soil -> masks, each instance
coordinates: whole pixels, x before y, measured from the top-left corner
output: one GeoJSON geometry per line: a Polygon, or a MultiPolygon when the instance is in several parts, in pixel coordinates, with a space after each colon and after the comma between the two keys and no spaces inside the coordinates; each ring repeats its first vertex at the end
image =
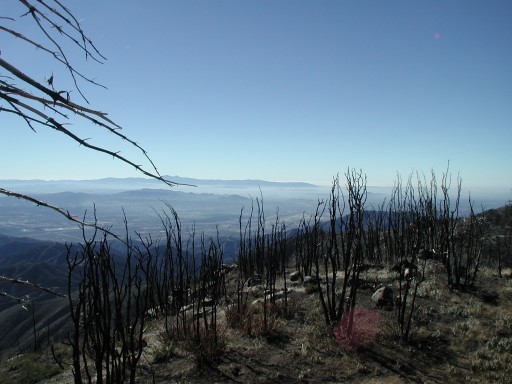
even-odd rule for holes
{"type": "MultiPolygon", "coordinates": [[[[228,326],[225,315],[228,307],[219,310],[219,337],[221,348],[206,359],[198,360],[198,353],[185,342],[166,339],[162,320],[152,320],[147,329],[145,339],[147,343],[140,365],[138,382],[143,383],[341,383],[499,383],[509,383],[512,375],[512,280],[499,277],[490,270],[481,271],[474,287],[462,290],[450,290],[443,273],[433,266],[418,290],[418,297],[411,327],[410,341],[401,341],[397,322],[397,311],[392,308],[377,308],[371,297],[380,286],[389,284],[396,292],[397,283],[393,274],[388,268],[371,268],[362,275],[356,308],[371,321],[366,322],[360,339],[351,344],[335,337],[331,327],[327,327],[317,292],[307,293],[302,284],[289,288],[288,313],[270,317],[267,333],[255,322],[250,330],[228,326]]],[[[40,383],[72,383],[71,371],[67,369],[62,373],[40,383]]],[[[227,276],[228,287],[236,277],[236,269],[227,276]]],[[[252,314],[257,317],[262,305],[260,300],[252,314]]],[[[260,298],[257,288],[249,302],[260,298]]],[[[288,288],[293,284],[287,281],[288,288]]]]}

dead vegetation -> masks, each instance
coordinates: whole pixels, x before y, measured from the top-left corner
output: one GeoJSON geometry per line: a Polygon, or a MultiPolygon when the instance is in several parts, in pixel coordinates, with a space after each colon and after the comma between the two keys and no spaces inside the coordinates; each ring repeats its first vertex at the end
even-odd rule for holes
{"type": "MultiPolygon", "coordinates": [[[[123,267],[114,257],[106,237],[98,243],[86,242],[86,252],[69,259],[82,276],[79,294],[69,293],[70,309],[74,311],[75,331],[68,339],[71,350],[68,355],[45,354],[56,369],[54,382],[128,382],[147,383],[170,382],[434,382],[509,382],[512,363],[512,281],[503,274],[510,261],[507,253],[494,262],[485,245],[490,234],[499,233],[495,225],[490,233],[484,215],[458,216],[460,192],[454,203],[450,202],[448,177],[444,175],[440,190],[434,176],[429,184],[419,180],[414,188],[410,179],[404,188],[399,181],[391,201],[377,211],[365,209],[366,184],[362,173],[351,171],[346,173],[348,196],[343,196],[335,179],[330,199],[325,203],[319,202],[316,214],[309,220],[303,220],[297,233],[291,238],[277,214],[269,229],[264,213],[262,196],[246,217],[241,210],[239,256],[234,264],[225,265],[220,238],[197,238],[193,228],[185,239],[178,215],[172,208],[161,216],[166,235],[163,241],[145,238],[136,243],[128,239],[125,243],[134,263],[123,267]],[[325,210],[330,215],[326,225],[321,219],[325,210]]],[[[11,359],[3,362],[1,369],[13,380],[23,368],[23,359],[11,359]]],[[[500,236],[500,249],[508,249],[500,236]]]]}
{"type": "MultiPolygon", "coordinates": [[[[289,382],[314,382],[455,383],[508,382],[511,373],[512,357],[512,281],[498,277],[495,271],[486,268],[481,274],[474,288],[466,290],[450,290],[437,273],[426,279],[424,289],[418,295],[418,308],[413,320],[415,324],[410,341],[404,342],[397,326],[395,309],[377,308],[372,298],[374,288],[364,287],[359,290],[359,301],[356,307],[379,318],[378,323],[365,323],[358,332],[369,331],[365,343],[355,348],[350,348],[336,340],[330,328],[325,324],[317,292],[308,294],[302,285],[290,288],[287,312],[278,306],[269,310],[268,329],[264,330],[261,291],[252,295],[243,321],[230,321],[233,305],[226,305],[219,309],[216,343],[204,333],[201,343],[196,343],[193,338],[168,338],[162,318],[150,320],[144,336],[145,347],[138,370],[137,383],[187,382],[196,383],[219,382],[289,382]]],[[[51,375],[61,371],[49,351],[44,351],[36,358],[29,355],[4,361],[0,368],[5,382],[26,382],[26,373],[45,369],[51,375]],[[34,359],[45,362],[35,364],[34,359]]],[[[69,356],[59,350],[58,357],[66,371],[46,380],[40,375],[32,382],[51,383],[73,383],[69,356]]],[[[372,269],[362,279],[390,283],[396,287],[399,282],[390,280],[393,273],[386,268],[372,269]]],[[[233,270],[227,274],[228,290],[234,293],[237,271],[233,270]]],[[[279,280],[276,285],[281,288],[285,281],[279,280]]]]}
{"type": "MultiPolygon", "coordinates": [[[[65,211],[25,195],[0,188],[0,194],[23,199],[50,208],[72,221],[105,234],[99,241],[86,239],[79,250],[68,248],[69,282],[68,298],[73,329],[66,341],[40,348],[38,353],[21,353],[4,359],[0,365],[0,383],[62,383],[257,382],[426,382],[451,382],[456,383],[509,382],[512,371],[512,286],[509,273],[511,252],[510,205],[501,212],[477,216],[469,199],[470,213],[465,216],[460,214],[461,182],[459,178],[453,194],[449,172],[444,173],[439,186],[434,173],[428,183],[424,176],[410,177],[404,185],[399,176],[389,202],[379,207],[366,207],[366,179],[361,171],[348,170],[344,196],[336,177],[329,200],[319,202],[314,216],[303,219],[293,240],[278,216],[270,226],[266,221],[262,196],[246,218],[241,211],[239,252],[235,267],[224,266],[222,245],[218,239],[197,238],[192,227],[186,240],[177,213],[171,208],[162,214],[164,239],[141,238],[124,240],[106,228],[77,219],[65,211]],[[109,237],[124,243],[127,258],[120,264],[109,237]],[[77,288],[71,285],[73,275],[79,275],[77,288]]],[[[56,89],[53,74],[41,85],[1,58],[0,66],[11,75],[12,84],[2,81],[3,111],[21,117],[32,130],[36,126],[52,128],[93,151],[105,153],[168,185],[175,184],[162,178],[144,149],[118,131],[120,127],[101,113],[70,101],[69,91],[56,89]],[[150,172],[112,149],[94,146],[64,127],[68,111],[138,148],[149,165],[150,172]],[[15,84],[29,84],[25,90],[15,84]],[[47,107],[56,117],[47,116],[47,107]]],[[[41,43],[25,38],[21,40],[62,63],[85,101],[76,80],[97,84],[75,70],[50,32],[72,31],[71,41],[97,62],[103,58],[82,31],[80,24],[61,3],[41,1],[37,7],[22,1],[21,5],[49,40],[41,43]],[[65,20],[64,28],[54,29],[56,19],[65,20]]],[[[22,36],[15,29],[2,28],[15,37],[22,36]]]]}

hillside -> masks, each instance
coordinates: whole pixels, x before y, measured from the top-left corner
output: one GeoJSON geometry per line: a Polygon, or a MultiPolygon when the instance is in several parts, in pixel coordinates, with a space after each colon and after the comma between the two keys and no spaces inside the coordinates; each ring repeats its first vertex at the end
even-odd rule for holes
{"type": "MultiPolygon", "coordinates": [[[[33,324],[32,315],[36,316],[37,322],[36,333],[42,339],[44,334],[47,341],[49,337],[59,339],[64,336],[67,329],[65,325],[68,321],[69,312],[67,300],[25,285],[2,282],[0,286],[0,292],[16,298],[22,298],[27,305],[22,305],[12,298],[0,297],[0,351],[7,354],[12,353],[21,348],[25,349],[33,346],[34,340],[33,324]]],[[[66,272],[66,250],[64,244],[46,241],[0,235],[0,275],[37,284],[64,294],[67,286],[66,272]]]]}
{"type": "MultiPolygon", "coordinates": [[[[512,293],[510,241],[510,210],[509,206],[466,218],[454,219],[448,224],[457,229],[452,234],[442,231],[444,222],[427,220],[421,215],[376,212],[355,223],[353,215],[332,219],[344,230],[331,229],[321,220],[302,224],[290,239],[285,236],[286,229],[277,222],[264,236],[260,211],[251,230],[251,215],[240,237],[237,264],[223,265],[221,246],[215,239],[201,239],[193,258],[188,252],[189,242],[170,221],[165,225],[168,243],[177,245],[160,254],[158,244],[144,238],[136,246],[145,252],[134,256],[137,264],[123,272],[119,244],[112,246],[104,241],[91,249],[89,262],[79,267],[87,279],[75,301],[82,297],[83,312],[78,325],[89,352],[83,355],[83,363],[93,368],[93,357],[106,350],[111,360],[142,353],[133,370],[135,383],[185,382],[325,382],[452,383],[508,382],[512,364],[512,293]],[[444,252],[416,248],[427,233],[437,233],[435,241],[441,248],[444,235],[453,245],[454,256],[447,260],[444,252]],[[115,335],[115,344],[103,344],[104,335],[91,336],[90,332],[101,331],[98,325],[112,323],[107,335],[115,335]],[[325,306],[325,299],[340,302],[340,317],[334,323],[325,306]],[[105,308],[132,308],[132,315],[115,321],[105,308]],[[130,305],[121,291],[110,289],[122,277],[133,298],[130,305]],[[164,253],[172,266],[173,275],[160,275],[164,253]],[[334,252],[333,243],[339,243],[341,262],[324,256],[334,252]],[[141,330],[130,339],[126,339],[125,329],[141,330]],[[404,252],[411,259],[397,258],[397,252],[404,252]],[[170,290],[159,299],[161,286],[170,290]],[[344,266],[333,275],[332,265],[344,266]],[[152,254],[157,257],[154,265],[147,257],[152,254]],[[102,290],[110,294],[97,295],[102,290]]],[[[33,308],[14,305],[2,312],[5,339],[15,348],[5,352],[0,368],[0,383],[50,383],[73,382],[70,338],[65,345],[51,334],[56,330],[67,333],[65,300],[40,296],[33,308]],[[36,354],[30,353],[32,332],[19,337],[20,327],[30,330],[32,313],[43,314],[44,322],[36,328],[36,354]],[[13,320],[14,310],[25,311],[23,320],[13,320]]],[[[19,240],[1,236],[0,245],[12,266],[2,266],[10,274],[26,272],[33,278],[56,271],[54,244],[27,240],[27,254],[18,244],[19,240]],[[35,249],[46,255],[48,262],[37,253],[35,249]]]]}
{"type": "MultiPolygon", "coordinates": [[[[467,291],[450,291],[443,280],[443,275],[433,268],[421,291],[413,338],[409,343],[401,342],[394,325],[395,311],[377,308],[371,297],[377,285],[384,283],[396,286],[396,280],[388,270],[380,269],[369,269],[364,275],[357,307],[375,315],[378,322],[366,324],[361,330],[361,343],[357,349],[340,346],[324,324],[316,293],[307,293],[303,285],[288,281],[290,292],[287,312],[280,308],[273,312],[269,329],[264,333],[261,323],[261,289],[252,289],[249,300],[252,304],[249,312],[253,322],[250,329],[230,326],[226,319],[227,307],[222,307],[219,313],[220,348],[214,352],[202,350],[210,358],[198,365],[198,351],[187,341],[166,339],[163,320],[151,320],[144,337],[146,347],[142,358],[137,382],[142,383],[219,383],[223,382],[246,383],[346,382],[357,383],[457,383],[508,382],[512,371],[512,279],[498,278],[492,270],[485,270],[475,288],[467,291]]],[[[28,382],[24,364],[31,364],[32,368],[55,373],[60,371],[48,350],[36,356],[27,355],[2,362],[0,369],[0,383],[28,382]]],[[[69,367],[51,379],[36,381],[44,384],[57,383],[73,383],[69,367]]],[[[60,351],[63,366],[68,367],[69,359],[60,351]]],[[[227,279],[233,284],[237,273],[233,271],[227,279]]]]}

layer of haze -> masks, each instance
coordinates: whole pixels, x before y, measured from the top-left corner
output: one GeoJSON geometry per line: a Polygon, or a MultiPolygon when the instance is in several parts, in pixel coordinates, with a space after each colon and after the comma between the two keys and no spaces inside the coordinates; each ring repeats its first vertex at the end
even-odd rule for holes
{"type": "MultiPolygon", "coordinates": [[[[211,179],[258,179],[329,184],[333,176],[351,167],[365,171],[370,185],[392,185],[398,172],[405,178],[413,171],[442,173],[450,161],[451,172],[460,174],[466,186],[511,188],[512,180],[512,22],[512,4],[509,0],[397,1],[275,1],[213,0],[168,1],[87,1],[65,1],[82,24],[83,28],[108,60],[102,65],[84,59],[83,55],[71,56],[81,69],[109,90],[81,83],[92,107],[104,111],[124,128],[123,132],[146,148],[162,174],[211,179]]],[[[141,176],[133,169],[102,154],[91,153],[58,133],[41,128],[34,134],[23,122],[0,113],[2,130],[0,179],[84,179],[141,176]]],[[[42,82],[54,73],[56,88],[69,89],[69,79],[63,68],[39,52],[4,34],[1,38],[1,57],[42,82]]],[[[99,145],[108,146],[144,165],[142,156],[93,125],[72,121],[78,133],[99,145]]],[[[0,0],[0,16],[18,16],[25,12],[16,1],[0,0]]],[[[24,18],[6,25],[32,36],[34,25],[24,18]]],[[[73,101],[81,101],[77,92],[72,92],[73,101]]]]}

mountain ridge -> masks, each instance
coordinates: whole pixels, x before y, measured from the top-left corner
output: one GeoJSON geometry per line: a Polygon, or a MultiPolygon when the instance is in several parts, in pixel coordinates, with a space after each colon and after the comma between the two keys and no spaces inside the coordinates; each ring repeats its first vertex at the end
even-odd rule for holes
{"type": "MultiPolygon", "coordinates": [[[[118,177],[106,177],[108,178],[71,180],[69,179],[55,180],[33,179],[8,179],[0,180],[0,185],[7,189],[19,190],[24,191],[36,188],[51,192],[58,190],[61,191],[65,190],[70,192],[76,189],[82,190],[97,189],[107,190],[111,189],[118,190],[150,188],[165,188],[165,184],[158,180],[148,178],[136,177],[116,178],[118,177]]],[[[305,182],[280,182],[255,179],[201,179],[167,175],[163,178],[176,183],[178,188],[213,187],[235,188],[260,187],[294,188],[307,189],[321,188],[321,186],[305,182]]]]}

